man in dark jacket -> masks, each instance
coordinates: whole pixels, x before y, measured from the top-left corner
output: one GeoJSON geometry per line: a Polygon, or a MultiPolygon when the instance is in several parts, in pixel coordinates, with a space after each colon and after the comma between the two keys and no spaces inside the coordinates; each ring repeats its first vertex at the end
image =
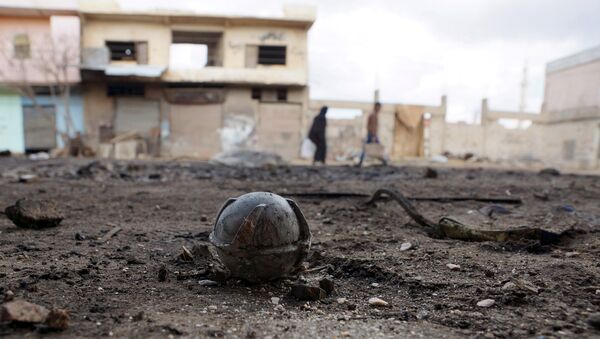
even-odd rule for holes
{"type": "Polygon", "coordinates": [[[318,115],[314,119],[312,125],[308,134],[308,138],[316,145],[316,150],[314,156],[313,164],[320,162],[325,164],[326,160],[326,153],[327,149],[326,140],[326,128],[327,124],[326,115],[328,108],[327,106],[323,106],[320,111],[318,115]]]}

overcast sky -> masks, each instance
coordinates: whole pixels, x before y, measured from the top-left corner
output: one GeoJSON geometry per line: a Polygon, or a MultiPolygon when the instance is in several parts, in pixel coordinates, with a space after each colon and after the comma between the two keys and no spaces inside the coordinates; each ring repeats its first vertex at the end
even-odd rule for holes
{"type": "MultiPolygon", "coordinates": [[[[481,98],[487,97],[493,109],[518,110],[524,64],[528,65],[527,111],[539,111],[543,98],[545,64],[550,61],[600,44],[600,0],[319,0],[291,0],[296,4],[309,4],[317,7],[317,20],[309,34],[309,49],[311,97],[317,99],[371,100],[376,86],[381,90],[381,101],[438,104],[442,95],[447,93],[449,104],[449,120],[471,121],[479,114],[481,98]]],[[[124,9],[177,9],[208,13],[272,16],[281,16],[284,4],[291,1],[271,0],[119,0],[124,9]]]]}

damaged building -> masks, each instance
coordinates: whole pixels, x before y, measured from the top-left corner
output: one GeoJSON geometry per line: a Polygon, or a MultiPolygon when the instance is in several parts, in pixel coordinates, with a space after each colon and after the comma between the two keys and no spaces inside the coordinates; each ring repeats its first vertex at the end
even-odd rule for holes
{"type": "Polygon", "coordinates": [[[118,10],[88,10],[82,8],[80,14],[82,30],[82,78],[85,84],[83,90],[86,130],[90,140],[104,156],[135,157],[141,152],[154,156],[209,158],[220,152],[240,148],[275,151],[287,159],[296,159],[300,148],[301,134],[308,102],[308,76],[307,33],[314,20],[314,12],[287,6],[284,18],[268,18],[196,15],[187,13],[131,13],[118,10]],[[184,66],[174,58],[174,51],[188,51],[191,62],[184,66]]]}

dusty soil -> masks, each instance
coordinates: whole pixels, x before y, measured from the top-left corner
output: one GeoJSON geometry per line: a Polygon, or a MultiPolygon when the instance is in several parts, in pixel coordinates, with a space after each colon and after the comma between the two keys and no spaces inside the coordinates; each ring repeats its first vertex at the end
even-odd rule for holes
{"type": "Polygon", "coordinates": [[[0,159],[0,210],[24,197],[54,200],[65,217],[60,226],[40,230],[16,228],[4,215],[0,215],[0,291],[51,308],[69,309],[72,323],[67,331],[46,333],[43,328],[0,326],[0,334],[15,337],[45,335],[56,337],[164,337],[168,336],[263,337],[538,337],[597,337],[600,333],[587,322],[590,315],[600,312],[600,176],[540,175],[536,172],[438,168],[438,178],[424,178],[424,167],[316,167],[285,166],[254,169],[220,167],[198,162],[94,162],[74,159],[33,162],[14,158],[0,159]],[[410,196],[428,197],[478,195],[522,198],[523,205],[503,205],[511,214],[493,214],[491,218],[478,210],[491,204],[469,201],[452,203],[419,201],[414,205],[432,221],[449,215],[472,225],[485,228],[529,225],[560,231],[571,230],[560,244],[472,242],[431,238],[404,213],[394,201],[381,202],[375,207],[364,207],[362,198],[319,199],[294,197],[308,219],[313,235],[313,245],[307,262],[310,267],[332,265],[329,269],[303,275],[310,282],[330,274],[336,285],[337,294],[315,302],[296,301],[289,293],[293,278],[254,286],[234,279],[221,286],[201,286],[198,281],[206,278],[206,265],[179,261],[180,247],[207,240],[218,209],[225,200],[251,191],[270,191],[284,195],[296,192],[329,191],[369,193],[380,187],[395,187],[410,196]],[[369,308],[368,299],[376,296],[390,303],[388,308],[369,308]],[[36,173],[39,179],[19,184],[17,174],[36,173]],[[117,226],[123,229],[104,243],[97,240],[117,226]],[[476,306],[483,298],[496,300],[490,308],[476,306]],[[167,281],[159,281],[159,269],[163,264],[167,270],[167,281]],[[400,252],[402,242],[411,242],[414,248],[400,252]],[[502,289],[509,282],[530,287],[502,289]],[[280,297],[279,307],[272,304],[271,297],[280,297]],[[448,263],[460,265],[458,271],[447,268],[448,263]],[[336,301],[342,297],[348,300],[344,305],[336,301]]]}

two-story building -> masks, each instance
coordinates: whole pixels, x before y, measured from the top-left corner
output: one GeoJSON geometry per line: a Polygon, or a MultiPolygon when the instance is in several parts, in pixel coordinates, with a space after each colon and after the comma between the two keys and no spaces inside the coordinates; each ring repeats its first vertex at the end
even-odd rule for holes
{"type": "Polygon", "coordinates": [[[78,86],[80,80],[78,67],[79,57],[79,21],[76,10],[17,7],[0,7],[0,150],[9,150],[15,153],[46,151],[61,146],[67,137],[83,131],[83,103],[78,86]]]}
{"type": "Polygon", "coordinates": [[[123,134],[135,132],[147,141],[149,153],[156,155],[209,158],[219,152],[241,147],[276,152],[289,159],[296,158],[299,152],[308,104],[308,69],[307,32],[315,20],[314,12],[305,9],[288,7],[284,17],[272,18],[197,15],[186,13],[155,13],[125,12],[118,10],[80,10],[80,17],[82,28],[82,77],[84,84],[85,125],[87,134],[96,145],[123,134]]]}

